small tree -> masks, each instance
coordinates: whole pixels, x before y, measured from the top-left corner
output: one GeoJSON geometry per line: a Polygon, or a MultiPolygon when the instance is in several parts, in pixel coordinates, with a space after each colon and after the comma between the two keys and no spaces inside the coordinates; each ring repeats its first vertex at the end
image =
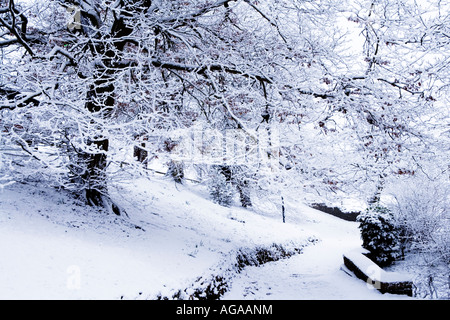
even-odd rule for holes
{"type": "Polygon", "coordinates": [[[214,202],[226,207],[231,206],[233,199],[234,193],[234,189],[231,182],[225,176],[217,167],[214,167],[210,175],[210,178],[208,186],[210,195],[213,201],[214,202]]]}
{"type": "Polygon", "coordinates": [[[369,257],[382,266],[389,266],[399,255],[399,239],[398,230],[396,229],[393,215],[387,208],[378,205],[368,208],[366,211],[358,216],[357,221],[360,223],[359,228],[361,232],[361,236],[363,241],[363,247],[370,251],[369,257]]]}

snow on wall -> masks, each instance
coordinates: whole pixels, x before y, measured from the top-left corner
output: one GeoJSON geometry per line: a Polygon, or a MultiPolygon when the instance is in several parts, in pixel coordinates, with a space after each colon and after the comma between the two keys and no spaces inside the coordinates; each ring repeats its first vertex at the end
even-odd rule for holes
{"type": "Polygon", "coordinates": [[[384,293],[404,294],[412,296],[412,287],[413,283],[411,279],[408,275],[395,272],[388,272],[382,269],[364,254],[368,252],[364,250],[355,250],[345,253],[343,256],[345,266],[359,278],[372,285],[381,292],[384,293]]]}

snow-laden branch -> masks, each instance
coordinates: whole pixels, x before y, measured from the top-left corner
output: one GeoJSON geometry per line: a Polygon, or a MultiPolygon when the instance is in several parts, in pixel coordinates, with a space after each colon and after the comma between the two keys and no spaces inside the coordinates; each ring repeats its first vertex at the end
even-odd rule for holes
{"type": "Polygon", "coordinates": [[[92,0],[84,0],[79,4],[81,4],[81,8],[83,12],[84,13],[88,16],[91,21],[91,22],[96,28],[100,28],[102,25],[102,21],[96,9],[95,10],[95,5],[92,0]]]}
{"type": "Polygon", "coordinates": [[[14,38],[10,38],[12,39],[8,39],[6,40],[0,41],[0,47],[7,47],[13,44],[15,44],[19,42],[18,39],[14,38]]]}
{"type": "Polygon", "coordinates": [[[34,56],[34,52],[28,44],[19,33],[16,29],[15,24],[15,17],[16,16],[12,15],[14,18],[11,24],[8,24],[4,19],[0,17],[0,24],[2,25],[9,30],[11,34],[15,35],[14,43],[18,43],[23,47],[24,47],[27,52],[32,56],[34,56]]]}
{"type": "MultiPolygon", "coordinates": [[[[8,102],[2,102],[0,105],[0,110],[7,109],[13,110],[13,109],[17,108],[24,107],[31,103],[31,104],[35,105],[39,104],[39,101],[35,99],[37,97],[43,94],[42,90],[41,92],[34,92],[26,94],[24,97],[14,102],[6,101],[8,102]]],[[[18,92],[14,92],[13,95],[15,96],[21,94],[18,92]]]]}
{"type": "Polygon", "coordinates": [[[275,22],[263,12],[258,8],[249,0],[244,0],[244,2],[248,4],[251,7],[274,27],[275,27],[278,33],[284,42],[287,43],[287,41],[283,34],[281,32],[277,23],[275,22]]]}
{"type": "Polygon", "coordinates": [[[37,58],[52,60],[58,54],[60,54],[64,56],[68,59],[69,59],[72,65],[76,65],[76,62],[74,57],[71,53],[64,49],[58,46],[56,46],[46,55],[40,56],[37,58]]]}
{"type": "Polygon", "coordinates": [[[170,62],[165,62],[158,60],[151,60],[151,65],[158,68],[172,69],[173,70],[191,72],[199,74],[204,75],[206,71],[223,72],[231,74],[238,75],[248,78],[252,78],[257,80],[261,82],[269,83],[273,83],[273,80],[269,78],[260,75],[247,73],[241,70],[228,66],[220,64],[201,65],[193,65],[185,64],[170,62]]]}
{"type": "Polygon", "coordinates": [[[187,23],[185,22],[190,21],[208,13],[215,9],[223,6],[227,7],[230,2],[235,2],[238,0],[221,0],[216,2],[215,2],[188,14],[183,15],[179,15],[175,17],[169,17],[165,19],[161,19],[160,21],[161,23],[165,23],[174,24],[172,23],[182,24],[187,23]]]}

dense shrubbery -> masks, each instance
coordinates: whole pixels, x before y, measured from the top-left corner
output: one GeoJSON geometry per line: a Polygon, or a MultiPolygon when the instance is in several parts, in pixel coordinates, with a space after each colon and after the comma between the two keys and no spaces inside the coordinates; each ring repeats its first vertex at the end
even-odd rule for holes
{"type": "Polygon", "coordinates": [[[359,215],[357,219],[360,224],[359,226],[361,233],[364,248],[370,251],[369,257],[381,266],[386,266],[392,263],[399,255],[399,232],[395,225],[394,215],[387,208],[380,206],[374,206],[359,215]]]}

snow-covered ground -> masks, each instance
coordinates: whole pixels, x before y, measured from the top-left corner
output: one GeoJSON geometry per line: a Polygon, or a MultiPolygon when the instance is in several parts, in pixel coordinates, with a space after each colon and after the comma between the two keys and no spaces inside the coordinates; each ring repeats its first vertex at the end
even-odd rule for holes
{"type": "Polygon", "coordinates": [[[282,223],[280,211],[268,200],[256,200],[253,209],[244,209],[238,206],[228,208],[212,203],[204,187],[188,183],[181,185],[163,177],[154,176],[148,179],[123,180],[112,192],[115,201],[126,209],[128,217],[119,217],[98,212],[77,202],[60,191],[30,185],[14,184],[0,190],[0,299],[155,299],[159,296],[170,297],[174,292],[191,287],[199,277],[207,278],[226,270],[228,290],[222,299],[396,299],[404,297],[392,295],[383,295],[367,287],[365,283],[350,276],[341,270],[343,252],[360,246],[359,232],[355,223],[338,219],[310,208],[286,196],[286,223],[282,223]],[[257,267],[247,267],[233,275],[233,253],[258,247],[269,247],[274,244],[281,245],[285,248],[302,248],[302,253],[257,267]],[[312,244],[311,239],[320,240],[312,244]]]}
{"type": "Polygon", "coordinates": [[[347,269],[342,264],[342,254],[348,251],[360,249],[359,240],[359,234],[356,223],[344,221],[334,217],[325,215],[314,210],[306,210],[314,223],[308,223],[308,229],[314,232],[321,241],[315,245],[305,248],[303,254],[297,255],[292,258],[266,264],[261,267],[248,267],[234,280],[232,289],[225,295],[223,299],[248,299],[301,300],[305,299],[312,300],[319,299],[334,300],[343,299],[347,300],[382,299],[411,299],[406,296],[387,294],[381,294],[372,286],[343,271],[347,269]]]}

